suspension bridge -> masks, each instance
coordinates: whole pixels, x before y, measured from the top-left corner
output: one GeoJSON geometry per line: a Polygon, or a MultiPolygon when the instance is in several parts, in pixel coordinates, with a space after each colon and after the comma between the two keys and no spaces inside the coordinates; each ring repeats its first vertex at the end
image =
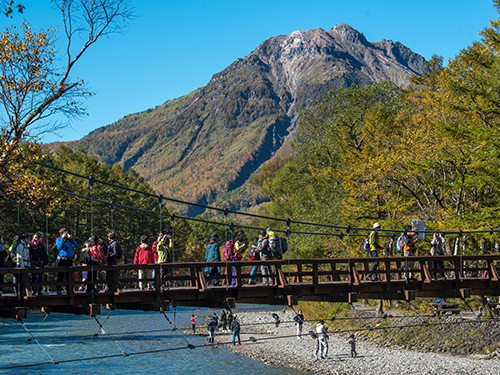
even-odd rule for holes
{"type": "MultiPolygon", "coordinates": [[[[0,299],[0,316],[18,318],[25,316],[28,309],[95,315],[103,304],[114,309],[127,309],[153,311],[165,311],[171,306],[229,307],[237,303],[250,303],[280,305],[293,305],[300,301],[352,302],[361,299],[411,300],[417,297],[448,298],[465,298],[471,295],[492,296],[500,295],[497,263],[500,259],[500,255],[447,255],[449,256],[406,257],[299,259],[206,263],[201,262],[187,263],[174,262],[166,264],[98,266],[89,266],[0,269],[0,273],[6,282],[0,284],[4,291],[0,299]],[[112,279],[108,281],[111,291],[106,293],[85,293],[78,290],[82,285],[88,288],[105,282],[97,280],[78,281],[83,270],[95,275],[112,270],[112,279]],[[264,264],[271,267],[272,285],[249,285],[250,269],[264,264]],[[154,289],[144,291],[137,288],[139,270],[154,270],[154,277],[141,281],[154,283],[154,289]],[[436,260],[444,261],[446,278],[437,280],[433,267],[436,260]],[[208,280],[203,271],[207,267],[220,267],[220,276],[208,280]],[[55,281],[55,275],[62,272],[70,274],[69,282],[65,284],[55,281]],[[44,274],[44,282],[30,284],[30,273],[44,274]],[[48,292],[34,297],[31,289],[40,287],[48,292]],[[59,295],[53,291],[58,285],[66,288],[65,294],[59,295]],[[379,262],[379,270],[370,272],[369,267],[372,262],[379,262]],[[368,273],[377,274],[377,281],[367,280],[368,273]]],[[[234,228],[263,229],[246,225],[178,216],[162,211],[163,202],[167,201],[200,207],[222,213],[226,219],[229,213],[281,223],[286,229],[272,229],[282,235],[312,235],[337,237],[341,242],[346,237],[364,236],[373,229],[317,223],[312,223],[253,214],[177,200],[110,183],[35,161],[37,165],[56,170],[89,181],[90,197],[60,190],[60,193],[110,205],[112,211],[114,207],[159,214],[161,231],[161,218],[200,221],[224,226],[232,232],[234,228]],[[101,184],[158,199],[158,212],[101,200],[92,195],[93,184],[101,184]],[[302,225],[321,228],[319,232],[307,232],[290,229],[292,225],[302,225]]],[[[450,235],[456,234],[458,238],[472,233],[489,233],[490,237],[500,229],[491,229],[467,231],[462,230],[441,232],[450,235]]],[[[393,241],[401,230],[389,229],[380,229],[380,236],[389,238],[393,241]]]]}
{"type": "Polygon", "coordinates": [[[39,309],[43,311],[94,315],[99,314],[101,304],[113,309],[156,311],[168,311],[171,306],[187,306],[232,308],[237,303],[280,305],[296,305],[298,301],[355,302],[359,299],[375,299],[411,301],[418,297],[447,298],[466,298],[471,295],[488,296],[500,296],[500,284],[497,265],[500,255],[465,256],[439,256],[445,262],[445,269],[434,270],[432,266],[437,257],[407,257],[300,259],[261,261],[223,262],[204,263],[200,262],[138,265],[88,266],[0,269],[0,274],[17,276],[18,281],[0,284],[4,291],[0,298],[0,316],[19,319],[25,317],[28,309],[39,309]],[[251,269],[262,264],[270,265],[272,284],[248,284],[251,269]],[[93,286],[106,284],[106,280],[78,281],[82,271],[98,274],[105,271],[112,271],[112,279],[108,280],[110,292],[94,291],[93,286]],[[205,277],[205,267],[220,267],[221,275],[209,278],[205,277]],[[45,274],[45,281],[31,284],[29,275],[34,272],[45,274]],[[139,270],[154,270],[154,277],[139,280],[137,274],[139,270]],[[70,274],[69,282],[56,282],[54,275],[59,272],[66,272],[70,274]],[[142,290],[136,287],[139,281],[153,284],[152,289],[142,290]],[[369,264],[377,260],[380,265],[378,271],[369,271],[369,264]],[[65,293],[59,295],[53,291],[59,285],[66,287],[65,293]],[[378,274],[378,281],[366,280],[367,273],[378,274]],[[47,291],[41,295],[33,295],[32,290],[40,287],[47,291]],[[435,271],[445,272],[446,278],[433,278],[435,271]],[[93,292],[87,293],[79,290],[83,284],[93,292]],[[17,293],[5,291],[15,289],[17,293]]]}

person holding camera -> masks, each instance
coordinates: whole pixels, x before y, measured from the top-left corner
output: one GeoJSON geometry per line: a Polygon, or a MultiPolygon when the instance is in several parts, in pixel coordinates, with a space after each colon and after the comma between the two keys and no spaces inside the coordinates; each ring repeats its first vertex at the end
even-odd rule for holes
{"type": "MultiPolygon", "coordinates": [[[[77,245],[71,234],[68,230],[63,230],[61,236],[56,241],[57,253],[56,262],[59,267],[69,267],[73,265],[73,250],[77,245]]],[[[69,283],[70,273],[68,272],[58,272],[57,277],[57,282],[63,282],[64,280],[69,283]]],[[[57,285],[56,288],[58,296],[62,294],[62,285],[57,285]]]]}
{"type": "MultiPolygon", "coordinates": [[[[156,248],[158,256],[158,263],[161,264],[172,263],[171,252],[173,248],[173,240],[169,234],[163,234],[158,238],[158,242],[156,248]]],[[[166,277],[167,278],[171,270],[169,269],[165,269],[160,267],[160,271],[161,287],[165,288],[166,277]]]]}

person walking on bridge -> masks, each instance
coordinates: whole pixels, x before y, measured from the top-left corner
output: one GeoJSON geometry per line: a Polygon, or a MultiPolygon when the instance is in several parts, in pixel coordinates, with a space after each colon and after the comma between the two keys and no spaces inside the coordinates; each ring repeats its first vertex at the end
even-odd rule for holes
{"type": "MultiPolygon", "coordinates": [[[[259,253],[262,261],[272,260],[272,256],[270,255],[269,248],[269,241],[266,230],[262,230],[259,234],[260,241],[257,245],[253,245],[255,252],[259,253]]],[[[263,264],[261,266],[261,271],[263,278],[263,285],[272,285],[272,277],[266,277],[270,275],[270,269],[269,265],[263,264]]]]}
{"type": "MultiPolygon", "coordinates": [[[[134,264],[142,265],[154,263],[154,256],[152,248],[147,244],[147,236],[143,234],[140,238],[141,243],[136,250],[134,260],[134,264]]],[[[145,278],[150,279],[152,278],[152,269],[140,269],[138,272],[138,276],[140,280],[145,278]]],[[[146,288],[152,289],[152,281],[148,281],[145,283],[139,280],[139,288],[142,290],[148,289],[146,288]]]]}
{"type": "MultiPolygon", "coordinates": [[[[370,233],[369,237],[369,241],[370,251],[369,253],[370,257],[378,257],[378,250],[382,249],[379,243],[379,237],[378,232],[382,226],[377,222],[372,225],[374,230],[370,233]]],[[[378,269],[379,262],[373,262],[368,274],[367,273],[366,279],[375,281],[378,277],[377,273],[372,273],[378,269]]]]}
{"type": "MultiPolygon", "coordinates": [[[[218,243],[218,236],[215,232],[211,236],[209,243],[206,248],[206,252],[205,259],[206,262],[220,262],[221,258],[220,251],[218,243]]],[[[220,271],[219,267],[206,267],[205,270],[208,278],[212,278],[216,277],[220,275],[220,271]]],[[[215,286],[219,285],[219,279],[213,279],[209,281],[215,286]]]]}
{"type": "Polygon", "coordinates": [[[412,271],[415,267],[414,262],[412,261],[408,261],[407,257],[414,257],[416,254],[416,243],[418,240],[417,227],[412,227],[412,231],[404,233],[402,238],[404,243],[405,270],[407,273],[406,277],[410,280],[416,280],[412,271]]]}

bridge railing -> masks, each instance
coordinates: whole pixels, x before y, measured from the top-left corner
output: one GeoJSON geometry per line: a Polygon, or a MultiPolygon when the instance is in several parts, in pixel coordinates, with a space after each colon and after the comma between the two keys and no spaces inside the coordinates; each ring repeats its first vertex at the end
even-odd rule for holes
{"type": "Polygon", "coordinates": [[[151,286],[154,291],[161,292],[162,288],[175,287],[195,288],[202,290],[218,285],[239,288],[248,283],[251,277],[256,278],[262,277],[259,266],[268,265],[271,272],[267,277],[271,278],[273,286],[282,287],[293,284],[349,283],[355,285],[366,282],[369,274],[383,282],[398,282],[413,279],[428,284],[443,273],[447,279],[455,280],[472,279],[486,279],[498,282],[498,271],[497,264],[500,260],[500,255],[466,255],[468,256],[407,257],[299,259],[264,261],[171,263],[139,265],[52,267],[36,268],[0,268],[0,289],[4,289],[4,295],[15,290],[18,296],[30,296],[40,287],[47,291],[53,291],[64,286],[68,295],[78,293],[79,289],[97,287],[97,291],[108,287],[113,292],[136,289],[140,281],[146,287],[151,286]],[[220,272],[209,278],[207,270],[215,266],[220,272]],[[374,262],[379,262],[377,270],[369,271],[374,262]],[[256,275],[252,277],[251,272],[256,265],[259,269],[256,275]],[[85,270],[88,274],[87,279],[82,281],[82,274],[85,270]],[[437,268],[442,264],[433,264],[440,260],[445,269],[437,268]],[[139,279],[139,270],[144,272],[143,278],[139,279]],[[43,275],[43,279],[33,277],[34,274],[43,275]],[[68,276],[65,281],[56,281],[62,279],[61,275],[68,276]]]}

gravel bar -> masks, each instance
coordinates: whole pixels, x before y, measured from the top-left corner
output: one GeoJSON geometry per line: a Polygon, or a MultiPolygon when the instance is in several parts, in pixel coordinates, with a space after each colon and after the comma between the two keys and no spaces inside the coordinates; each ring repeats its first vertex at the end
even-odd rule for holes
{"type": "MultiPolygon", "coordinates": [[[[296,330],[293,320],[295,312],[290,309],[275,311],[282,323],[276,326],[272,317],[272,312],[242,312],[236,313],[241,324],[241,333],[242,345],[228,346],[233,351],[272,365],[297,368],[318,373],[339,374],[396,374],[400,375],[415,374],[489,374],[500,374],[500,361],[495,359],[478,359],[467,357],[433,353],[423,353],[415,351],[384,348],[378,347],[358,339],[356,351],[358,355],[356,358],[350,358],[349,334],[331,334],[328,341],[329,347],[328,358],[315,362],[313,357],[314,341],[307,332],[315,329],[306,323],[303,329],[303,335],[301,339],[296,338],[296,330]],[[252,342],[251,337],[258,341],[252,342]]],[[[219,329],[215,339],[220,343],[228,343],[232,336],[219,329]]]]}

